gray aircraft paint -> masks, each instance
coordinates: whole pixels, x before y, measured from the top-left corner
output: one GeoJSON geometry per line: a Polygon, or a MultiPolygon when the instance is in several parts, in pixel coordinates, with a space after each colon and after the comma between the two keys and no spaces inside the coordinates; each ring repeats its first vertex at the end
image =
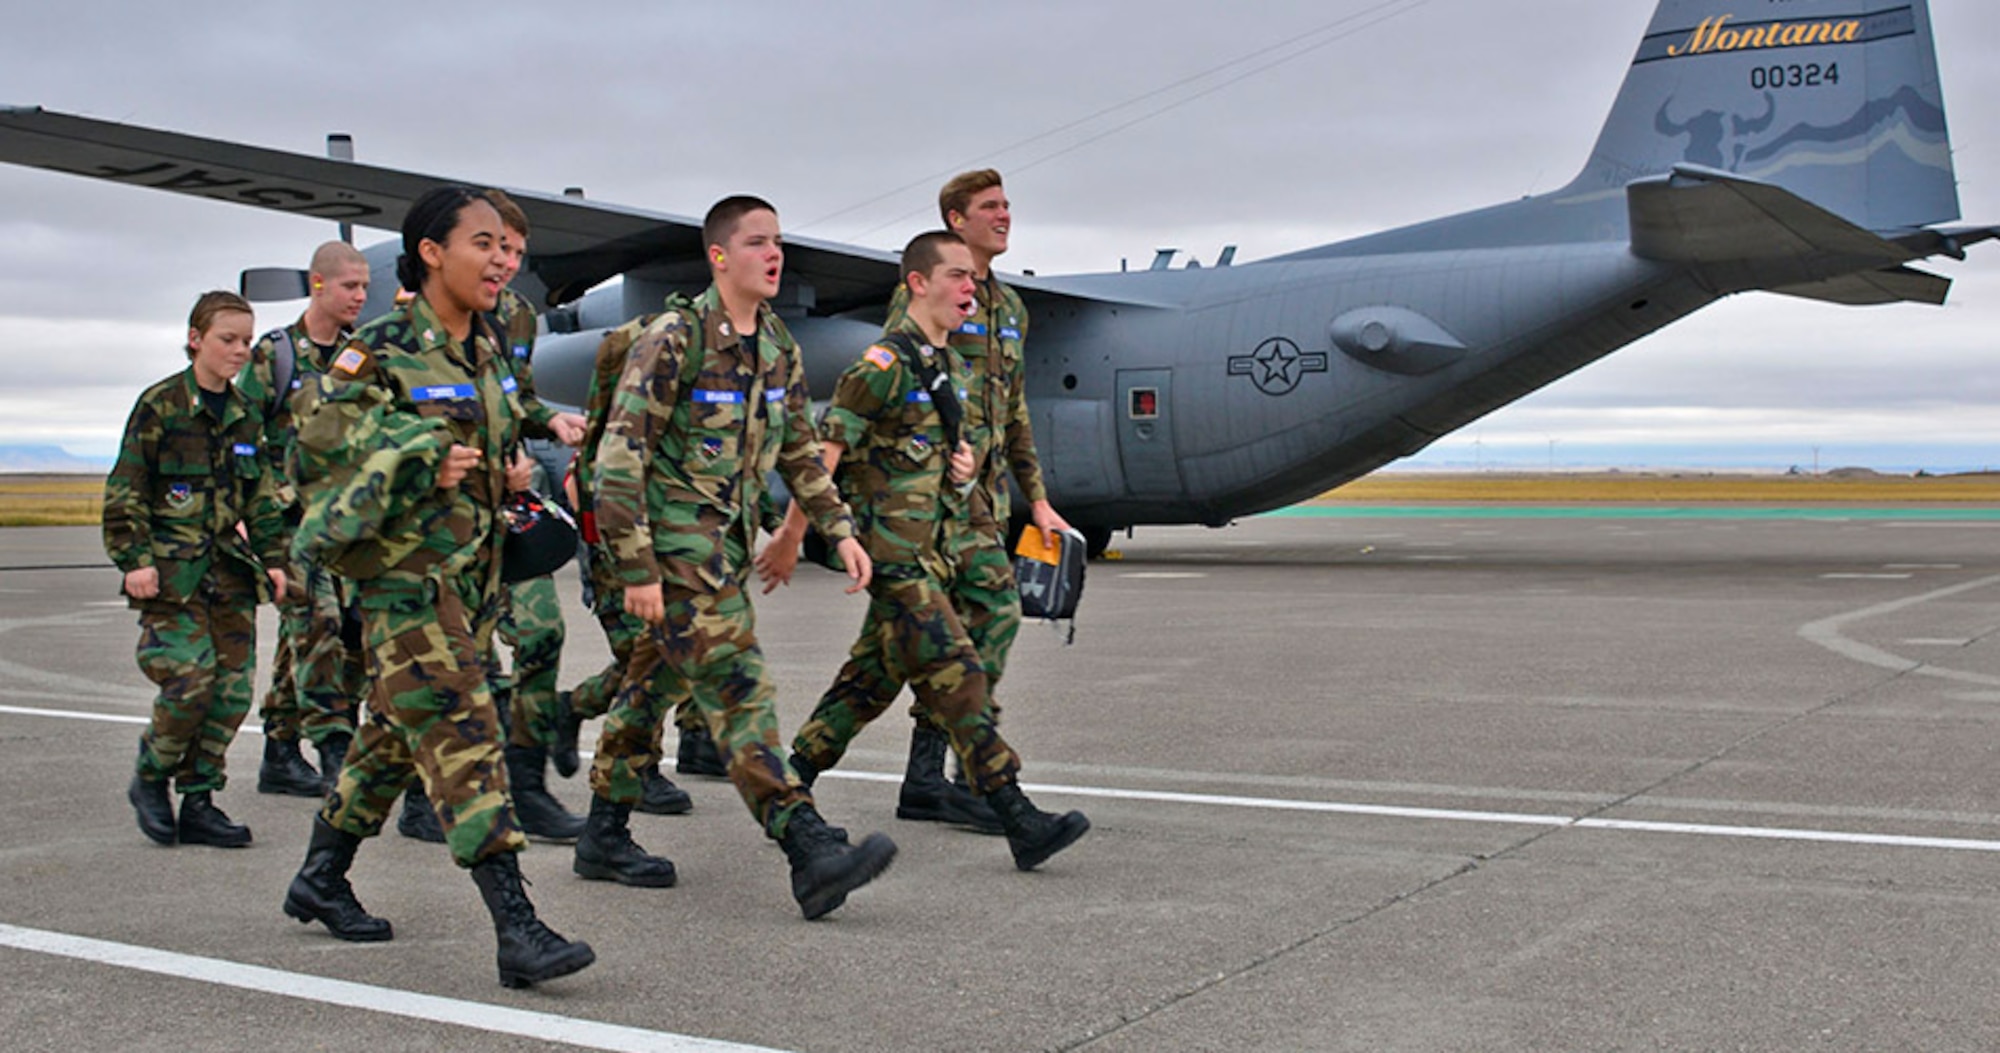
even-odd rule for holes
{"type": "MultiPolygon", "coordinates": [[[[1949,281],[1904,265],[1994,237],[1994,227],[1941,228],[1959,213],[1928,5],[1890,0],[1663,0],[1648,26],[1598,140],[1575,179],[1555,192],[1249,264],[1014,280],[1034,318],[1027,346],[1029,399],[1052,499],[1068,518],[1099,538],[1126,525],[1225,522],[1306,499],[1400,457],[1729,294],[1762,289],[1845,304],[1943,301],[1949,281]]],[[[29,110],[0,111],[0,160],[388,229],[434,177],[29,110]]],[[[552,308],[537,354],[537,379],[546,397],[580,403],[595,343],[608,328],[708,280],[692,218],[510,189],[533,219],[535,254],[517,285],[552,308]],[[580,297],[581,291],[619,274],[624,282],[580,297]]],[[[792,239],[777,306],[808,349],[809,383],[819,392],[874,334],[897,276],[889,254],[811,239],[792,239]]],[[[395,250],[368,250],[379,271],[395,250]]]]}

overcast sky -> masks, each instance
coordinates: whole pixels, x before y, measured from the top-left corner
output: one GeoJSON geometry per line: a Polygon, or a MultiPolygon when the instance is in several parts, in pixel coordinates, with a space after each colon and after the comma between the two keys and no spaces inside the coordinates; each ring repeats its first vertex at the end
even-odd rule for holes
{"type": "MultiPolygon", "coordinates": [[[[788,232],[894,249],[933,216],[935,186],[950,172],[990,163],[1006,172],[1017,223],[1005,268],[1051,274],[1145,265],[1157,247],[1176,246],[1209,262],[1228,243],[1247,260],[1555,189],[1581,168],[1653,9],[1651,0],[1151,0],[1127,3],[671,2],[490,4],[118,2],[1,0],[0,101],[317,154],[328,131],[350,132],[364,161],[545,193],[580,184],[594,198],[695,216],[726,192],[752,191],[777,202],[788,232]]],[[[1748,463],[1848,463],[1948,467],[2000,462],[2000,244],[1985,244],[1967,261],[1930,264],[1958,280],[1949,306],[1850,309],[1754,293],[1714,306],[1436,444],[1428,459],[1685,463],[1735,454],[1748,463]]],[[[244,208],[0,165],[0,443],[58,443],[78,453],[109,453],[137,390],[180,367],[184,318],[195,295],[254,265],[301,265],[331,226],[244,208]]],[[[1932,2],[1965,219],[2000,222],[1999,5],[1987,0],[1932,2]]],[[[260,315],[260,327],[292,320],[290,305],[260,315]]]]}

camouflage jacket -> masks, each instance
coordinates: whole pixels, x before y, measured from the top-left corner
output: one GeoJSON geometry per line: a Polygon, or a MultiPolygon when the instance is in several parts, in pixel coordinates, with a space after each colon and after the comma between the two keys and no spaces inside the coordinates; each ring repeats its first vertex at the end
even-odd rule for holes
{"type": "Polygon", "coordinates": [[[299,484],[306,508],[294,549],[341,575],[378,588],[420,588],[424,582],[471,572],[487,573],[489,590],[498,588],[498,552],[505,530],[496,530],[497,513],[505,494],[505,463],[523,418],[515,381],[483,316],[474,315],[472,335],[464,346],[454,342],[426,300],[419,297],[362,327],[319,380],[315,399],[303,400],[298,426],[299,484]],[[456,488],[437,488],[439,468],[453,443],[480,450],[481,460],[456,488]]]}
{"type": "MultiPolygon", "coordinates": [[[[977,310],[951,335],[950,346],[974,378],[965,401],[966,435],[978,463],[974,496],[968,510],[977,526],[991,530],[995,522],[1004,523],[1010,512],[1010,494],[1004,478],[1011,472],[1024,497],[1031,502],[1048,499],[1035,446],[1025,388],[1024,342],[1030,318],[1018,294],[994,275],[976,283],[977,310]]],[[[885,332],[892,331],[907,313],[908,289],[900,283],[891,301],[885,332]]]]}
{"type": "Polygon", "coordinates": [[[102,525],[106,553],[122,572],[155,566],[160,578],[159,602],[184,603],[198,596],[202,584],[221,564],[254,579],[260,598],[270,598],[264,566],[284,566],[285,528],[282,509],[259,445],[261,416],[232,385],[222,420],[216,421],[200,398],[192,367],[149,387],[137,401],[127,422],[118,457],[105,485],[102,525]],[[240,522],[249,526],[248,541],[237,528],[240,522]]]}
{"type": "MultiPolygon", "coordinates": [[[[297,503],[296,489],[291,480],[289,467],[294,439],[294,396],[311,385],[329,366],[332,355],[310,340],[303,315],[290,326],[264,334],[254,345],[251,358],[234,382],[251,407],[262,419],[262,451],[265,467],[271,474],[281,503],[288,509],[297,503]],[[288,339],[292,347],[293,366],[286,392],[275,393],[278,349],[281,339],[288,339]]],[[[336,339],[336,348],[352,335],[344,329],[336,339]]]]}
{"type": "Polygon", "coordinates": [[[755,358],[746,358],[742,337],[733,331],[713,285],[688,307],[667,309],[642,329],[632,345],[605,418],[591,477],[597,526],[617,566],[617,577],[628,586],[662,581],[664,564],[682,565],[674,584],[699,591],[738,583],[766,505],[766,479],[775,467],[821,534],[835,541],[854,536],[852,519],[820,461],[821,450],[808,419],[809,398],[798,348],[773,310],[760,306],[755,358]]]}
{"type": "MultiPolygon", "coordinates": [[[[886,341],[872,346],[841,374],[821,423],[822,439],[845,446],[838,472],[840,490],[852,507],[865,547],[884,578],[919,567],[941,577],[946,574],[947,528],[960,517],[966,503],[946,479],[950,452],[942,418],[919,376],[894,344],[886,341]]],[[[934,350],[919,326],[905,314],[888,332],[912,338],[920,355],[934,358],[964,404],[972,377],[963,360],[948,348],[934,350]]]]}
{"type": "Polygon", "coordinates": [[[557,412],[541,401],[535,393],[532,370],[532,357],[538,329],[537,314],[528,300],[510,288],[504,288],[493,315],[504,343],[503,365],[515,379],[518,386],[517,396],[526,415],[523,433],[534,438],[555,438],[550,424],[557,412]]]}

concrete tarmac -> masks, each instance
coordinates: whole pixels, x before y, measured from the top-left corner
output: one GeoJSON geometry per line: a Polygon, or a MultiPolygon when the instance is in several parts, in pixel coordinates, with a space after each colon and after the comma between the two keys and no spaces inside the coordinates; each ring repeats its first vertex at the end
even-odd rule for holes
{"type": "MultiPolygon", "coordinates": [[[[1259,519],[1224,530],[1150,529],[1118,542],[1123,559],[1093,564],[1074,646],[1041,624],[1025,627],[999,695],[1035,801],[1089,814],[1092,833],[1033,874],[1015,871],[1002,841],[892,817],[909,722],[899,704],[820,785],[823,812],[856,833],[886,830],[902,848],[893,869],[824,921],[800,920],[782,861],[724,780],[688,779],[693,815],[633,818],[639,842],[680,866],[678,888],[643,891],[574,878],[568,848],[536,844],[521,859],[543,918],[600,955],[586,972],[522,992],[496,986],[491,930],[472,884],[440,849],[388,834],[365,845],[352,876],[362,901],[397,926],[393,943],[348,945],[281,915],[278,903],[305,850],[313,801],[256,794],[256,716],[230,753],[235,780],[217,801],[257,834],[250,849],[158,848],[139,835],[123,793],[151,692],[131,660],[137,633],[92,529],[0,530],[0,1045],[7,1049],[501,1051],[559,1048],[838,1051],[1579,1050],[1978,1050],[2000,1040],[2000,518],[1893,510],[1811,518],[1715,513],[1524,518],[1471,511],[1259,519]]],[[[840,664],[863,610],[831,574],[810,569],[758,608],[788,737],[840,664]]],[[[606,648],[564,575],[570,627],[565,684],[603,662],[606,648]]],[[[583,781],[553,780],[558,797],[582,811],[583,781]]]]}

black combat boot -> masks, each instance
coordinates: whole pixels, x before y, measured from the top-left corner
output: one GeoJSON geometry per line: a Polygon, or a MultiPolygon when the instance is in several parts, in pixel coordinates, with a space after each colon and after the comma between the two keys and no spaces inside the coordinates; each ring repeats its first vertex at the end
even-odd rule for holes
{"type": "Polygon", "coordinates": [[[1081,812],[1071,811],[1059,816],[1037,810],[1014,782],[989,793],[986,799],[1004,827],[1008,842],[1018,868],[1024,871],[1031,870],[1077,840],[1089,830],[1089,821],[1081,812]]]}
{"type": "Polygon", "coordinates": [[[257,787],[259,793],[317,798],[323,796],[321,775],[302,756],[299,744],[296,740],[280,741],[266,733],[257,787]]]}
{"type": "Polygon", "coordinates": [[[898,849],[890,838],[880,833],[869,834],[858,847],[849,844],[845,836],[828,827],[812,805],[803,803],[793,810],[780,843],[791,865],[792,890],[806,920],[818,918],[841,906],[850,892],[872,881],[889,867],[898,849]]]}
{"type": "Polygon", "coordinates": [[[693,808],[692,797],[663,774],[659,764],[655,763],[639,772],[642,782],[642,797],[635,810],[650,814],[665,815],[687,814],[693,808]]]}
{"type": "Polygon", "coordinates": [[[677,770],[679,774],[727,777],[728,770],[711,733],[706,726],[689,729],[683,728],[680,733],[677,761],[677,770]]]}
{"type": "Polygon", "coordinates": [[[182,844],[204,844],[217,847],[235,848],[249,845],[253,841],[249,827],[234,822],[213,803],[210,792],[200,791],[183,795],[177,828],[178,838],[182,844]]]}
{"type": "Polygon", "coordinates": [[[550,751],[550,759],[559,776],[566,778],[574,776],[580,767],[579,739],[583,718],[575,714],[570,691],[561,691],[558,696],[558,704],[555,716],[555,742],[550,751]]]}
{"type": "Polygon", "coordinates": [[[526,747],[509,744],[503,748],[516,819],[524,833],[541,839],[566,843],[575,841],[583,831],[585,819],[567,812],[547,790],[545,779],[548,751],[542,746],[526,747]]]}
{"type": "Polygon", "coordinates": [[[937,822],[965,826],[979,833],[998,835],[1005,830],[989,806],[967,790],[948,781],[944,775],[945,755],[949,746],[949,736],[933,727],[919,723],[913,731],[905,778],[900,791],[896,815],[899,819],[937,822]]]}
{"type": "Polygon", "coordinates": [[[331,793],[336,785],[352,741],[352,735],[346,732],[333,732],[328,734],[316,744],[319,756],[322,785],[321,796],[331,793]]]}
{"type": "Polygon", "coordinates": [[[338,939],[355,942],[383,942],[393,938],[391,922],[369,915],[356,897],[346,877],[361,838],[331,826],[321,815],[315,815],[305,862],[289,886],[283,906],[284,913],[304,923],[319,921],[338,939]]]}
{"type": "Polygon", "coordinates": [[[168,782],[164,780],[156,782],[147,780],[135,773],[128,788],[128,799],[135,810],[139,827],[148,838],[162,845],[172,846],[176,840],[176,820],[168,782]]]}
{"type": "Polygon", "coordinates": [[[633,840],[627,823],[633,806],[614,803],[594,794],[582,835],[576,842],[573,871],[580,876],[595,880],[609,880],[636,887],[672,887],[678,880],[674,864],[664,857],[650,855],[633,840]]]}
{"type": "Polygon", "coordinates": [[[579,971],[595,962],[594,952],[585,941],[568,941],[541,922],[524,890],[524,883],[514,852],[501,851],[471,867],[471,874],[494,921],[498,945],[497,962],[500,983],[507,988],[519,988],[579,971]]]}
{"type": "Polygon", "coordinates": [[[420,782],[412,782],[403,797],[403,805],[396,824],[397,830],[402,836],[426,842],[441,844],[446,843],[446,838],[439,819],[420,782]]]}

